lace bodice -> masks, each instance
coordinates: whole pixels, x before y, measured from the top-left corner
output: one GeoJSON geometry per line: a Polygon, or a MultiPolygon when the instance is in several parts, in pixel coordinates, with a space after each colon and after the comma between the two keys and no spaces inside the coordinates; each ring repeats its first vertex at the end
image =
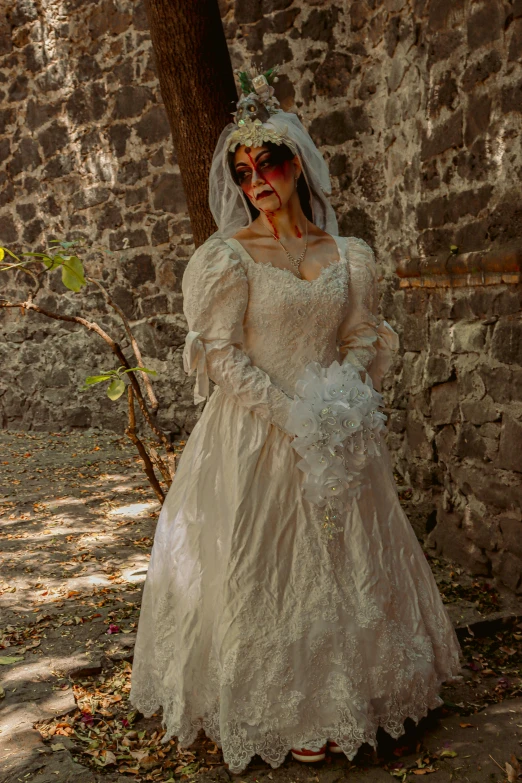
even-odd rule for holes
{"type": "Polygon", "coordinates": [[[184,354],[185,369],[189,374],[197,370],[195,403],[208,397],[208,376],[239,403],[267,418],[283,429],[294,392],[295,383],[308,363],[314,360],[327,367],[335,360],[347,360],[369,371],[377,389],[398,345],[398,338],[389,325],[377,316],[376,265],[372,249],[362,239],[335,237],[339,255],[312,281],[303,280],[289,270],[254,261],[237,240],[212,237],[195,252],[183,276],[184,311],[189,325],[184,354]]]}

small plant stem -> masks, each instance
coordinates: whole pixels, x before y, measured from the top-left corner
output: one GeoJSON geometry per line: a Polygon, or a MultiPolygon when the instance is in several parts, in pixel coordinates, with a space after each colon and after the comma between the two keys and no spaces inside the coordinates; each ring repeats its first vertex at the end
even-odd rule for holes
{"type": "Polygon", "coordinates": [[[151,486],[160,502],[163,503],[165,495],[161,486],[155,474],[153,465],[145,446],[136,433],[136,422],[134,406],[134,394],[133,387],[129,385],[127,388],[128,408],[128,426],[125,431],[126,434],[136,447],[143,461],[145,472],[151,486]]]}
{"type": "MultiPolygon", "coordinates": [[[[130,342],[139,367],[144,367],[140,349],[133,334],[128,320],[120,307],[112,299],[101,282],[93,278],[87,277],[87,281],[93,283],[102,293],[108,305],[114,309],[121,319],[130,342]]],[[[157,412],[159,404],[154,392],[150,379],[146,373],[142,373],[141,376],[145,385],[153,414],[157,412]]]]}
{"type": "MultiPolygon", "coordinates": [[[[26,301],[15,303],[0,300],[0,307],[11,308],[20,308],[37,312],[53,319],[80,324],[87,329],[96,333],[106,342],[125,368],[131,370],[130,366],[119,344],[110,337],[97,323],[78,316],[73,316],[51,312],[31,302],[31,295],[26,301]]],[[[156,425],[149,411],[137,379],[133,372],[126,373],[134,391],[136,399],[145,420],[158,441],[162,443],[168,453],[173,452],[173,447],[166,435],[156,425]]]]}

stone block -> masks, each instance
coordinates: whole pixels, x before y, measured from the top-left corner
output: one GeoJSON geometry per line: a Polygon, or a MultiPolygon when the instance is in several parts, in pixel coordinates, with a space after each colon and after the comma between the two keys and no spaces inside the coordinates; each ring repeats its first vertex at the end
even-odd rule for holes
{"type": "Polygon", "coordinates": [[[45,158],[49,158],[59,150],[62,150],[67,144],[69,139],[68,129],[57,121],[55,121],[39,134],[38,139],[42,147],[45,158]]]}
{"type": "Polygon", "coordinates": [[[477,509],[473,509],[470,503],[465,507],[462,519],[462,530],[466,537],[474,543],[480,549],[489,552],[496,550],[502,544],[502,539],[497,522],[488,515],[481,509],[479,504],[475,502],[477,509]]]}
{"type": "Polygon", "coordinates": [[[155,279],[155,268],[151,256],[147,254],[140,254],[131,259],[126,260],[122,265],[122,272],[125,279],[134,288],[138,287],[147,282],[153,282],[155,279]]]}
{"type": "Polygon", "coordinates": [[[503,516],[498,519],[498,523],[503,539],[503,548],[517,557],[522,558],[522,519],[509,516],[503,516]]]}
{"type": "Polygon", "coordinates": [[[460,421],[458,384],[454,381],[434,386],[431,390],[431,424],[436,426],[460,421]]]}
{"type": "MultiPolygon", "coordinates": [[[[122,164],[119,168],[117,179],[119,184],[128,185],[134,185],[147,176],[148,172],[148,162],[145,158],[140,160],[131,160],[126,163],[122,164]]],[[[178,175],[169,175],[173,177],[178,175]]]]}
{"type": "Polygon", "coordinates": [[[474,543],[465,536],[462,530],[460,516],[455,513],[446,512],[441,508],[437,508],[437,522],[434,528],[427,536],[426,543],[429,548],[435,550],[435,554],[443,557],[466,568],[472,575],[489,575],[489,560],[474,543]]]}
{"type": "Polygon", "coordinates": [[[518,62],[522,61],[522,19],[518,19],[513,22],[512,27],[511,41],[510,42],[508,56],[508,61],[513,62],[518,62]]]}
{"type": "Polygon", "coordinates": [[[504,413],[503,417],[497,465],[503,469],[522,473],[522,423],[510,416],[504,413]]]}
{"type": "Polygon", "coordinates": [[[152,93],[148,87],[137,85],[127,85],[117,92],[113,115],[115,119],[124,119],[140,115],[152,98],[152,93]]]}
{"type": "Polygon", "coordinates": [[[11,160],[8,164],[8,170],[11,176],[16,176],[22,172],[33,170],[42,163],[37,143],[34,139],[26,137],[22,139],[18,147],[15,151],[11,160]]]}
{"type": "Polygon", "coordinates": [[[431,88],[428,100],[429,111],[432,116],[438,114],[442,108],[453,109],[458,93],[458,87],[452,71],[448,70],[443,73],[431,88]]]}
{"type": "Polygon", "coordinates": [[[131,133],[131,127],[126,123],[119,124],[112,124],[108,130],[109,140],[115,153],[118,157],[122,157],[126,151],[126,145],[131,133]]]}
{"type": "Polygon", "coordinates": [[[90,16],[88,24],[88,29],[93,40],[98,40],[107,34],[117,35],[127,30],[131,21],[131,14],[123,11],[118,3],[113,0],[103,0],[92,5],[93,10],[90,16]]]}
{"type": "Polygon", "coordinates": [[[131,207],[145,202],[149,203],[149,192],[147,187],[143,186],[132,190],[128,190],[125,194],[125,203],[126,207],[131,207]]]}
{"type": "Polygon", "coordinates": [[[511,381],[509,389],[509,399],[506,401],[511,401],[515,402],[522,401],[522,368],[514,367],[513,366],[512,371],[511,381]]]}
{"type": "Polygon", "coordinates": [[[263,0],[235,0],[234,7],[234,17],[238,24],[250,24],[260,21],[263,17],[263,0]]]}
{"type": "Polygon", "coordinates": [[[450,379],[452,372],[452,364],[450,358],[446,356],[429,355],[427,359],[425,374],[425,382],[427,386],[444,383],[450,379]]]}
{"type": "Polygon", "coordinates": [[[151,236],[152,244],[155,246],[168,243],[170,238],[168,224],[168,220],[164,219],[156,222],[152,230],[151,236]]]}
{"type": "Polygon", "coordinates": [[[182,185],[181,176],[177,174],[169,173],[163,173],[154,178],[152,187],[154,207],[159,210],[175,213],[186,211],[186,200],[182,185]]]}
{"type": "Polygon", "coordinates": [[[39,128],[55,117],[58,112],[58,106],[51,104],[42,104],[30,97],[26,105],[26,113],[25,122],[29,129],[33,131],[39,128]]]}
{"type": "Polygon", "coordinates": [[[316,90],[319,95],[335,96],[339,97],[345,95],[348,87],[353,66],[353,60],[351,56],[341,52],[337,52],[329,51],[324,60],[315,73],[315,84],[316,90]]]}
{"type": "Polygon", "coordinates": [[[146,246],[149,244],[147,234],[143,229],[127,230],[124,229],[118,232],[112,233],[109,238],[109,246],[112,251],[146,246]]]}
{"type": "Polygon", "coordinates": [[[485,346],[486,328],[481,322],[456,322],[451,330],[452,348],[455,353],[481,352],[485,346]]]}
{"type": "Polygon", "coordinates": [[[497,555],[493,559],[493,574],[498,577],[501,582],[512,591],[518,594],[522,593],[522,586],[521,582],[522,572],[522,559],[507,551],[505,551],[497,555]]]}
{"type": "Polygon", "coordinates": [[[501,416],[500,410],[489,396],[485,396],[482,400],[465,400],[460,403],[462,419],[476,425],[478,425],[498,420],[501,416]]]}
{"type": "Polygon", "coordinates": [[[71,427],[86,428],[90,426],[92,421],[92,411],[86,406],[76,406],[67,413],[66,420],[67,425],[71,427]]]}
{"type": "Polygon", "coordinates": [[[267,69],[273,67],[279,63],[281,64],[292,61],[293,55],[291,48],[286,38],[282,38],[277,40],[265,47],[262,57],[262,63],[264,68],[267,69]]]}
{"type": "Polygon", "coordinates": [[[339,7],[332,5],[325,9],[313,9],[308,16],[301,28],[301,39],[309,38],[315,41],[320,41],[328,43],[332,41],[336,24],[339,16],[339,7]]]}
{"type": "Polygon", "coordinates": [[[103,82],[95,82],[83,85],[77,88],[70,96],[66,103],[66,110],[70,119],[74,124],[81,125],[86,123],[95,122],[101,119],[106,109],[106,91],[103,82]]]}
{"type": "Polygon", "coordinates": [[[444,460],[447,464],[455,455],[456,434],[454,425],[445,425],[437,434],[435,438],[435,450],[439,460],[444,460]]]}
{"type": "Polygon", "coordinates": [[[406,441],[409,454],[424,459],[433,460],[432,432],[426,422],[420,418],[416,411],[411,410],[407,412],[406,435],[406,441]]]}
{"type": "Polygon", "coordinates": [[[492,75],[499,72],[502,66],[502,59],[500,54],[496,50],[492,50],[485,55],[480,61],[469,66],[465,71],[462,78],[462,88],[468,92],[474,89],[476,85],[485,81],[492,75]]]}
{"type": "Polygon", "coordinates": [[[107,203],[104,208],[97,222],[98,231],[103,231],[106,229],[114,230],[122,225],[123,219],[120,209],[114,203],[107,203]]]}
{"type": "MultiPolygon", "coordinates": [[[[519,510],[522,503],[522,487],[519,475],[513,475],[489,466],[486,473],[483,465],[455,465],[452,470],[454,483],[467,495],[472,494],[480,501],[489,506],[508,511],[519,510]]],[[[467,427],[474,427],[468,423],[467,427]]]]}
{"type": "Polygon", "coordinates": [[[469,49],[475,49],[491,43],[499,38],[502,30],[503,15],[501,10],[501,6],[494,0],[489,0],[486,4],[480,5],[471,12],[467,19],[467,38],[469,49]]]}
{"type": "Polygon", "coordinates": [[[449,119],[436,127],[429,135],[424,130],[421,146],[421,159],[424,160],[439,154],[453,147],[461,147],[463,144],[463,115],[462,110],[458,110],[451,115],[449,119]]]}
{"type": "Polygon", "coordinates": [[[456,454],[460,459],[471,458],[483,460],[486,455],[487,449],[484,441],[473,424],[466,422],[459,428],[456,447],[456,454]]]}
{"type": "Polygon", "coordinates": [[[35,217],[36,212],[36,208],[34,204],[30,203],[26,204],[16,204],[16,210],[23,222],[27,223],[35,217]]]}
{"type": "Polygon", "coordinates": [[[468,357],[460,357],[457,366],[458,376],[457,380],[460,400],[469,397],[475,400],[482,400],[486,394],[486,388],[482,378],[474,367],[470,368],[466,366],[467,362],[461,360],[468,357]]]}
{"type": "Polygon", "coordinates": [[[429,5],[428,24],[428,30],[433,31],[444,29],[453,26],[456,20],[462,17],[465,9],[465,0],[432,0],[429,5]]]}
{"type": "MultiPolygon", "coordinates": [[[[452,323],[446,319],[440,319],[430,323],[429,340],[430,351],[439,354],[443,354],[450,355],[453,351],[453,347],[451,335],[452,323]]],[[[424,348],[428,344],[428,340],[426,339],[424,348]]],[[[427,329],[427,322],[426,327],[422,327],[427,329]]]]}
{"type": "Polygon", "coordinates": [[[486,94],[470,97],[466,114],[466,124],[464,137],[466,145],[471,145],[475,139],[488,131],[490,123],[491,115],[492,97],[486,94]]]}
{"type": "Polygon", "coordinates": [[[151,317],[160,314],[168,314],[170,310],[167,296],[163,294],[159,294],[153,296],[147,297],[141,300],[140,304],[142,317],[151,317]]]}
{"type": "Polygon", "coordinates": [[[25,244],[29,247],[33,247],[41,236],[45,229],[45,225],[44,220],[38,219],[31,222],[26,225],[23,231],[23,239],[25,244]]]}
{"type": "Polygon", "coordinates": [[[18,234],[13,220],[9,215],[0,216],[0,245],[8,246],[16,242],[18,238],[18,234]]]}
{"type": "Polygon", "coordinates": [[[121,285],[116,285],[111,290],[112,299],[116,302],[123,311],[127,318],[134,319],[137,317],[137,303],[136,298],[132,292],[127,288],[121,285]]]}
{"type": "Polygon", "coordinates": [[[405,431],[406,425],[407,413],[405,410],[395,409],[390,412],[389,417],[389,423],[388,427],[390,432],[400,433],[405,431]]]}
{"type": "Polygon", "coordinates": [[[53,157],[46,165],[43,171],[43,179],[55,179],[66,175],[73,171],[75,162],[72,155],[62,155],[58,154],[53,157]]]}
{"type": "Polygon", "coordinates": [[[356,138],[359,133],[364,133],[371,129],[370,122],[363,105],[356,105],[344,110],[337,110],[323,116],[317,117],[313,120],[310,126],[310,134],[318,144],[330,145],[335,146],[356,138]]]}
{"type": "Polygon", "coordinates": [[[170,134],[170,128],[166,113],[163,106],[155,106],[146,113],[135,126],[136,132],[143,143],[147,145],[156,143],[168,138],[170,134]]]}
{"type": "Polygon", "coordinates": [[[517,364],[522,365],[522,324],[519,318],[514,318],[508,317],[499,319],[495,327],[492,338],[490,352],[493,359],[506,364],[517,364]]]}
{"type": "Polygon", "coordinates": [[[510,112],[515,112],[519,113],[522,112],[522,79],[516,85],[502,87],[501,96],[501,107],[502,113],[506,114],[510,112]]]}
{"type": "Polygon", "coordinates": [[[72,205],[74,209],[78,209],[80,210],[89,208],[105,202],[109,199],[109,192],[106,188],[98,187],[94,187],[84,190],[79,191],[72,197],[72,205]]]}
{"type": "Polygon", "coordinates": [[[447,59],[463,44],[463,35],[461,31],[457,29],[456,30],[442,31],[437,33],[430,37],[428,48],[428,57],[427,64],[429,70],[438,62],[447,59]]]}
{"type": "Polygon", "coordinates": [[[300,8],[291,8],[279,12],[272,17],[271,32],[280,35],[291,30],[294,26],[294,22],[300,13],[300,8]]]}

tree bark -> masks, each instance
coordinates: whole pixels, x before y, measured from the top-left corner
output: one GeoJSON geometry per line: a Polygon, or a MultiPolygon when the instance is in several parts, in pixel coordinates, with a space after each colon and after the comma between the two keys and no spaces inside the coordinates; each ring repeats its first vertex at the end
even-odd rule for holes
{"type": "Polygon", "coordinates": [[[235,110],[237,94],[232,67],[221,20],[217,0],[147,0],[147,12],[152,43],[155,55],[161,92],[169,121],[178,159],[196,248],[216,229],[208,204],[208,178],[212,156],[218,137],[225,125],[232,121],[231,112],[235,110]]]}

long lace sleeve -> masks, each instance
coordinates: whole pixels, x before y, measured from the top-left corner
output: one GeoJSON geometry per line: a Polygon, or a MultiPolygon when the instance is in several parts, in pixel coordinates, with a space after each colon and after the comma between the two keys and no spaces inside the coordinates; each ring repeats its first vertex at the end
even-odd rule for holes
{"type": "Polygon", "coordinates": [[[344,363],[349,362],[361,370],[365,370],[370,374],[375,390],[380,391],[383,377],[391,365],[399,346],[399,337],[390,324],[378,315],[378,291],[376,262],[373,251],[364,240],[352,237],[348,241],[348,256],[350,267],[350,284],[349,293],[350,311],[338,328],[338,345],[344,363]]]}
{"type": "Polygon", "coordinates": [[[248,301],[248,280],[240,260],[222,239],[211,237],[194,254],[187,265],[182,282],[182,290],[184,298],[184,311],[189,327],[183,354],[184,369],[187,374],[197,373],[194,398],[196,404],[206,399],[209,394],[209,378],[240,405],[268,420],[283,431],[287,432],[284,426],[292,401],[283,390],[273,384],[269,375],[253,364],[243,349],[243,320],[248,301]]]}

